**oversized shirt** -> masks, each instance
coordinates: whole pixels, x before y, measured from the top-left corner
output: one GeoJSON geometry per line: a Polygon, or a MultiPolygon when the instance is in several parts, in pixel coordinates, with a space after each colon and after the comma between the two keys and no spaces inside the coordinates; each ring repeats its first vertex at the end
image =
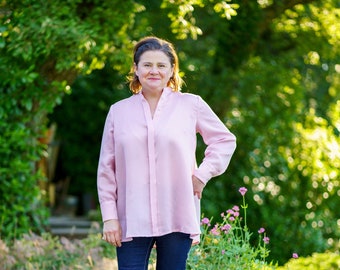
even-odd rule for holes
{"type": "Polygon", "coordinates": [[[133,95],[112,105],[107,116],[104,128],[98,168],[97,187],[103,221],[114,219],[118,219],[122,228],[122,241],[128,241],[135,237],[144,237],[159,236],[174,232],[188,233],[195,242],[199,239],[200,229],[200,201],[193,194],[192,174],[206,184],[213,176],[221,175],[226,169],[236,146],[235,136],[230,132],[201,97],[193,94],[175,92],[168,88],[164,88],[153,117],[147,101],[141,93],[133,95]],[[195,159],[197,132],[201,135],[207,147],[202,163],[197,167],[195,159]]]}

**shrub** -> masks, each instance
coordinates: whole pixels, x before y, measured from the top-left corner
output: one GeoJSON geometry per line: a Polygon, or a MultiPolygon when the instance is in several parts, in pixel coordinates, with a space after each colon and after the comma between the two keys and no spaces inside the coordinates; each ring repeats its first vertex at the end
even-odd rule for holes
{"type": "Polygon", "coordinates": [[[276,270],[289,270],[287,269],[302,270],[306,269],[313,270],[317,270],[322,269],[333,270],[340,269],[340,256],[339,254],[331,253],[313,253],[312,256],[307,257],[303,257],[294,259],[294,258],[290,259],[284,266],[276,268],[278,269],[276,270]]]}

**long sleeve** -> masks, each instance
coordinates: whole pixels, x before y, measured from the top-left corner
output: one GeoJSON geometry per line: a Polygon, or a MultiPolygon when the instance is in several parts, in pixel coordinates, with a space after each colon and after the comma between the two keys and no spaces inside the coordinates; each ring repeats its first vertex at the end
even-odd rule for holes
{"type": "Polygon", "coordinates": [[[204,142],[207,146],[202,163],[199,166],[194,172],[194,175],[206,184],[212,177],[222,174],[227,168],[230,162],[232,155],[236,148],[236,138],[226,127],[206,103],[202,98],[198,97],[197,120],[196,130],[202,137],[204,142]]]}
{"type": "Polygon", "coordinates": [[[118,219],[117,208],[117,186],[115,174],[115,162],[114,139],[114,134],[112,116],[112,110],[110,110],[105,122],[101,146],[100,155],[97,174],[97,183],[98,193],[102,216],[103,221],[111,219],[118,219]]]}

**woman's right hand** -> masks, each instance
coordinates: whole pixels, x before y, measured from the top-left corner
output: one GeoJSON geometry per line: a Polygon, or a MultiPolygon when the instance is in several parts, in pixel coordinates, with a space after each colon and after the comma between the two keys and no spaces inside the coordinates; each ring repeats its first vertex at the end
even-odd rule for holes
{"type": "Polygon", "coordinates": [[[119,221],[120,220],[114,219],[111,220],[108,220],[104,222],[103,229],[103,237],[102,239],[111,244],[117,247],[121,247],[122,233],[121,227],[119,221]]]}

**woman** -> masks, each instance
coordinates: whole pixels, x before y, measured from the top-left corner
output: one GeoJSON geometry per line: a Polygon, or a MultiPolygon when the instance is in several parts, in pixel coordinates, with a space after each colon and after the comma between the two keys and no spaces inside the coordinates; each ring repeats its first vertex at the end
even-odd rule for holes
{"type": "Polygon", "coordinates": [[[236,146],[235,138],[204,101],[199,96],[180,92],[182,81],[179,75],[178,57],[171,43],[156,37],[146,37],[136,44],[134,51],[134,63],[131,70],[130,85],[133,95],[112,105],[105,122],[98,168],[98,192],[103,221],[103,239],[117,248],[118,269],[127,269],[142,270],[147,269],[151,248],[156,245],[158,270],[174,270],[185,269],[188,253],[193,242],[198,242],[200,233],[200,213],[199,204],[204,186],[214,176],[221,174],[226,170],[236,146]],[[196,133],[200,133],[207,146],[204,159],[198,168],[195,161],[196,133]]]}

